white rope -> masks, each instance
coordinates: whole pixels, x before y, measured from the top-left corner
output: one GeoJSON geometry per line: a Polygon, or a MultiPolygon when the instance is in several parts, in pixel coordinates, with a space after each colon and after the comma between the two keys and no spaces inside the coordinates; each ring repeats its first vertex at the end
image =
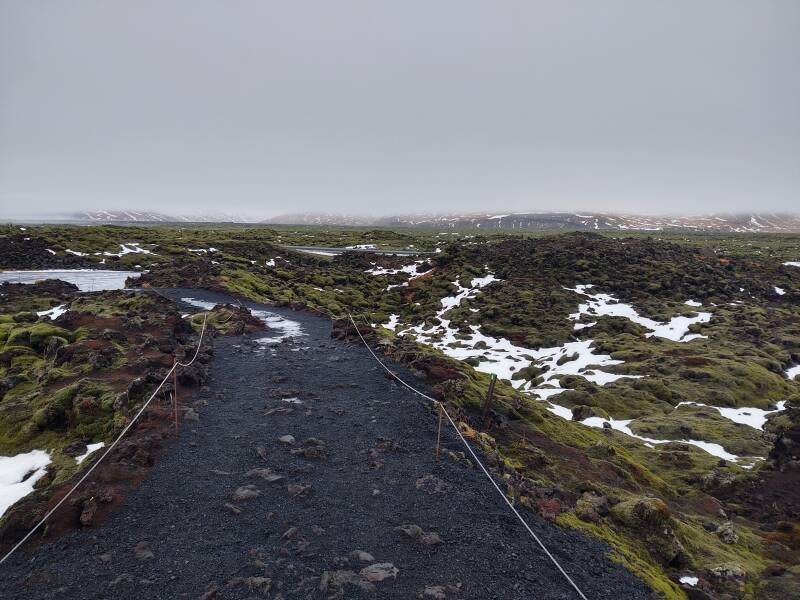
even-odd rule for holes
{"type": "Polygon", "coordinates": [[[381,361],[363,337],[352,317],[348,311],[348,316],[362,342],[379,365],[396,380],[410,390],[420,396],[429,400],[442,409],[445,415],[464,445],[501,497],[552,562],[575,590],[582,600],[588,600],[581,590],[528,524],[495,481],[465,438],[452,418],[443,403],[423,393],[404,381],[381,361]]]}
{"type": "Polygon", "coordinates": [[[79,480],[43,518],[0,560],[1,565],[16,552],[76,490],[90,475],[101,462],[105,459],[144,412],[155,396],[178,366],[187,367],[194,362],[199,354],[206,328],[209,313],[205,313],[204,321],[198,342],[197,349],[192,359],[186,363],[181,363],[176,360],[161,382],[133,418],[126,426],[119,435],[98,460],[96,460],[79,480]]]}

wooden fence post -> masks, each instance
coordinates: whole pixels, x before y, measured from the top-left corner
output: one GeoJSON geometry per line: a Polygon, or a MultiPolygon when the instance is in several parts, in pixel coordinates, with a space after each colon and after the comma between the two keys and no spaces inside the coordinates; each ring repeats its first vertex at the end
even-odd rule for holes
{"type": "Polygon", "coordinates": [[[437,445],[436,443],[435,458],[436,462],[439,462],[440,458],[440,443],[442,426],[443,418],[443,408],[441,403],[439,403],[438,407],[439,409],[438,422],[437,445]]]}
{"type": "Polygon", "coordinates": [[[173,387],[174,411],[175,431],[177,436],[179,429],[178,392],[177,367],[177,359],[175,365],[173,372],[173,387]]]}
{"type": "Polygon", "coordinates": [[[489,414],[493,401],[493,395],[497,377],[496,374],[491,374],[490,382],[483,408],[483,425],[484,429],[488,429],[490,421],[489,418],[489,414]]]}

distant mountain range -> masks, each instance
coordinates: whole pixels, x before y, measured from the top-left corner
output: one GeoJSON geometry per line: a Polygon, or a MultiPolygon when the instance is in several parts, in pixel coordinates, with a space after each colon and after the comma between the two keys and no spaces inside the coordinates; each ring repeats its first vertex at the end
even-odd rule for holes
{"type": "MultiPolygon", "coordinates": [[[[800,215],[756,213],[732,214],[716,214],[696,216],[654,216],[605,213],[543,212],[521,212],[517,213],[487,213],[420,215],[401,215],[375,218],[353,215],[318,213],[301,213],[284,215],[257,222],[265,224],[394,227],[469,230],[545,230],[549,229],[582,230],[692,231],[727,232],[800,233],[800,215]]],[[[256,221],[231,214],[169,214],[146,211],[121,211],[116,210],[79,213],[69,216],[71,220],[102,223],[221,223],[226,222],[244,223],[256,221]]]]}
{"type": "Polygon", "coordinates": [[[105,223],[172,223],[178,222],[193,223],[215,223],[232,222],[239,223],[252,221],[238,215],[221,213],[170,214],[148,211],[122,210],[104,210],[102,211],[82,212],[69,215],[69,220],[105,223]]]}

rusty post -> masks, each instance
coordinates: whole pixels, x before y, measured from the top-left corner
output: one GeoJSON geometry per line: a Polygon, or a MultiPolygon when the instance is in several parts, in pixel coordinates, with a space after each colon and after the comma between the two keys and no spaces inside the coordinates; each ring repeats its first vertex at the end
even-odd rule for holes
{"type": "Polygon", "coordinates": [[[178,391],[177,368],[177,359],[175,365],[173,372],[173,389],[174,411],[175,431],[177,436],[179,430],[178,405],[178,391]]]}
{"type": "Polygon", "coordinates": [[[491,377],[489,386],[483,409],[483,425],[484,429],[488,429],[490,421],[489,417],[489,413],[493,402],[493,397],[495,385],[497,377],[496,374],[491,374],[491,377]]]}
{"type": "Polygon", "coordinates": [[[443,418],[443,408],[441,403],[439,403],[438,407],[439,409],[438,422],[437,445],[436,443],[435,458],[436,462],[439,462],[440,458],[440,446],[441,434],[443,418]]]}

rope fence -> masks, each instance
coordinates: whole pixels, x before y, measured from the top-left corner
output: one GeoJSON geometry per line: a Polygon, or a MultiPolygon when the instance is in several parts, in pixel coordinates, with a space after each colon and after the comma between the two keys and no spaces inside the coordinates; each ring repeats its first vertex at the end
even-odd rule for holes
{"type": "Polygon", "coordinates": [[[483,473],[501,497],[531,536],[576,592],[582,600],[588,600],[586,596],[542,541],[531,528],[523,517],[501,489],[496,482],[466,439],[442,402],[424,393],[407,383],[381,361],[363,337],[352,315],[348,312],[349,319],[362,342],[377,363],[390,375],[401,384],[417,395],[432,402],[444,415],[469,453],[478,465],[483,473]]]}
{"type": "MultiPolygon", "coordinates": [[[[472,458],[511,511],[582,600],[588,600],[587,597],[546,546],[502,490],[466,439],[447,409],[444,403],[422,392],[405,381],[383,363],[364,338],[352,314],[345,310],[348,318],[361,341],[375,361],[393,378],[416,395],[429,401],[439,410],[439,430],[437,437],[441,436],[441,418],[445,417],[472,458]]],[[[190,367],[198,357],[206,331],[209,312],[205,312],[201,331],[196,350],[191,360],[184,362],[175,360],[172,366],[161,381],[131,420],[107,449],[87,470],[76,483],[36,524],[0,561],[1,565],[7,560],[32,537],[92,473],[114,449],[126,434],[142,415],[162,388],[179,367],[190,367]]],[[[313,310],[326,315],[334,321],[344,317],[338,317],[326,308],[310,306],[313,310]]],[[[240,300],[232,296],[240,307],[244,307],[240,300]]],[[[163,293],[151,288],[156,293],[167,298],[163,293]]],[[[361,315],[366,325],[371,327],[370,323],[361,315]]],[[[174,407],[177,415],[177,400],[174,407]]],[[[437,438],[437,459],[439,442],[437,438]]]]}
{"type": "Polygon", "coordinates": [[[187,367],[192,365],[199,355],[206,329],[208,318],[208,313],[206,311],[195,354],[190,361],[184,363],[175,360],[173,365],[146,401],[131,420],[98,460],[94,461],[90,467],[69,491],[42,518],[0,561],[1,565],[7,560],[50,518],[89,476],[97,467],[112,451],[142,415],[161,389],[178,367],[187,367]]]}

